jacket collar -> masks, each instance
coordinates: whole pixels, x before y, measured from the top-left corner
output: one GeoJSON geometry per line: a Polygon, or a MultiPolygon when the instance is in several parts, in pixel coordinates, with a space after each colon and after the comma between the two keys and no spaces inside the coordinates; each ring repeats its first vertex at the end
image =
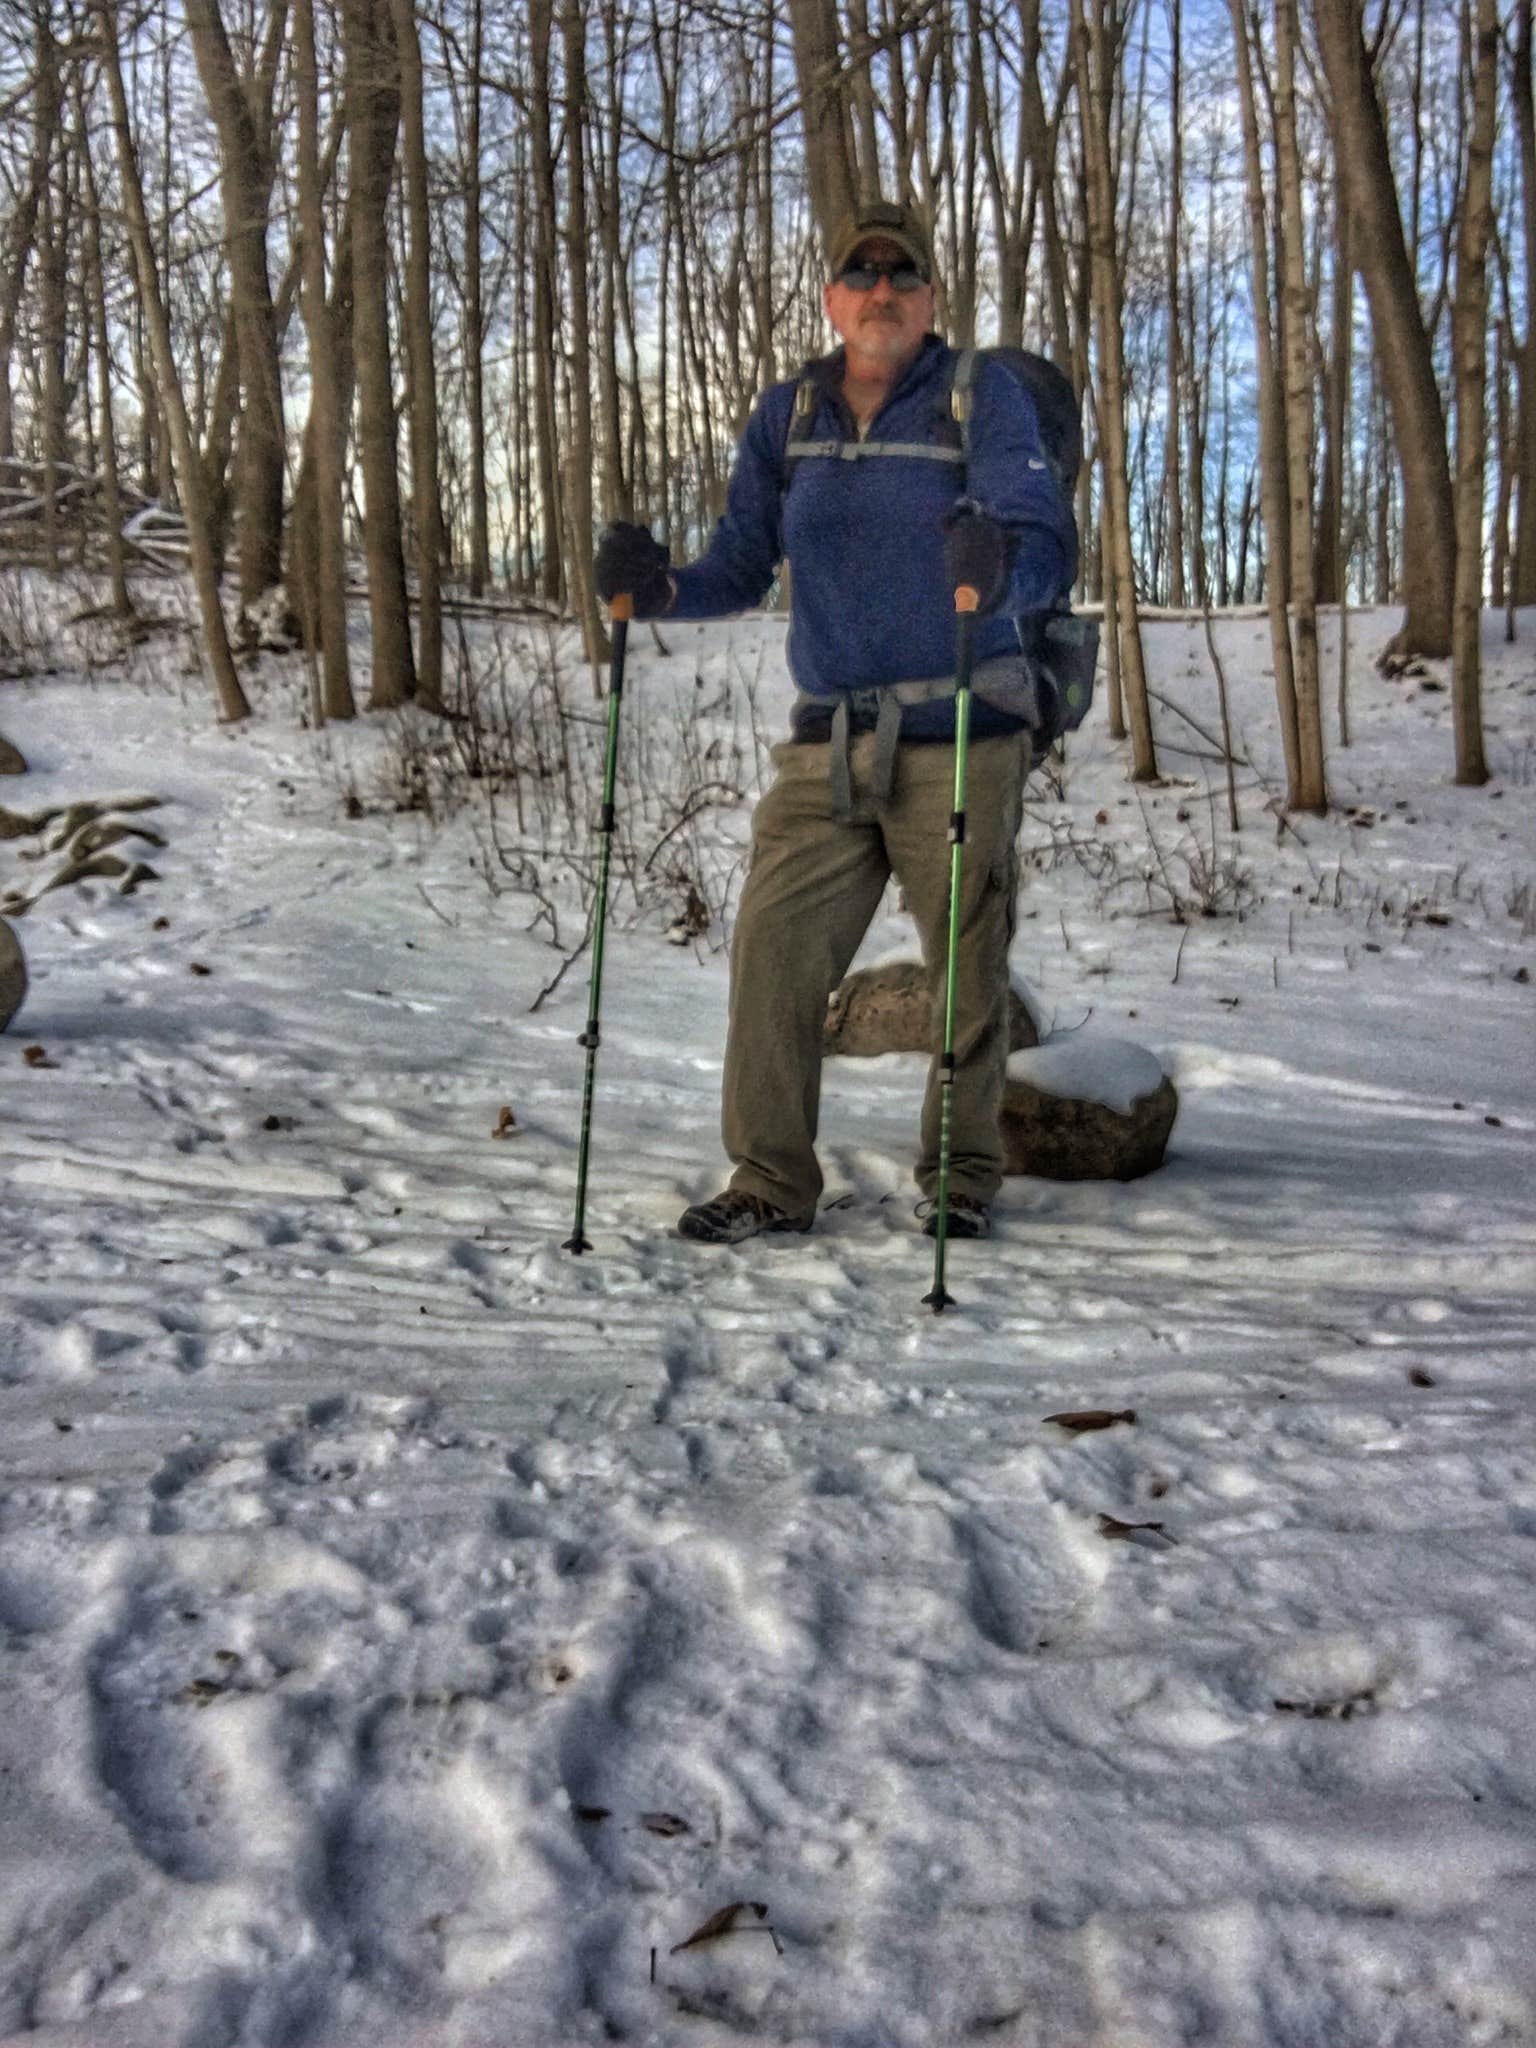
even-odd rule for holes
{"type": "MultiPolygon", "coordinates": [[[[888,405],[922,383],[932,372],[941,358],[952,352],[937,333],[930,331],[924,336],[917,353],[887,397],[884,404],[888,405]]],[[[819,395],[846,412],[842,396],[842,382],[847,351],[840,346],[835,351],[807,363],[802,374],[816,385],[819,395]]]]}

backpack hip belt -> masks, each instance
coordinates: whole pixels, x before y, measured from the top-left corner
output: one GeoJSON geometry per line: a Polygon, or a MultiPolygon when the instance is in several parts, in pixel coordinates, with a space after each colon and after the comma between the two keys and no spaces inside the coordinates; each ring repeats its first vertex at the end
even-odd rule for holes
{"type": "MultiPolygon", "coordinates": [[[[873,729],[876,737],[868,796],[878,806],[891,799],[903,710],[908,706],[940,701],[956,695],[956,678],[951,674],[841,692],[832,704],[829,767],[832,816],[846,820],[853,814],[850,743],[853,732],[873,729]]],[[[1056,694],[1051,678],[1031,656],[1020,650],[977,662],[970,678],[973,693],[989,705],[1035,731],[1050,724],[1056,694]]],[[[797,693],[795,712],[826,709],[830,699],[797,693]]]]}

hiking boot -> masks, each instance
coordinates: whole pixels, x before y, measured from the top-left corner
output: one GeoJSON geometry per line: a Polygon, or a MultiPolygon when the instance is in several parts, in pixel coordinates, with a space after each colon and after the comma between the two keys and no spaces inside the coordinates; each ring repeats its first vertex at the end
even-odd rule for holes
{"type": "Polygon", "coordinates": [[[759,1234],[779,1232],[804,1232],[810,1229],[814,1216],[797,1218],[759,1196],[729,1187],[710,1200],[688,1207],[678,1221],[677,1230],[682,1236],[706,1243],[735,1244],[759,1234]]]}
{"type": "MultiPolygon", "coordinates": [[[[992,1226],[990,1203],[975,1197],[953,1193],[948,1199],[947,1239],[984,1239],[990,1237],[992,1226]]],[[[938,1220],[938,1207],[935,1199],[919,1205],[919,1213],[923,1218],[923,1233],[929,1237],[937,1236],[938,1220]]]]}

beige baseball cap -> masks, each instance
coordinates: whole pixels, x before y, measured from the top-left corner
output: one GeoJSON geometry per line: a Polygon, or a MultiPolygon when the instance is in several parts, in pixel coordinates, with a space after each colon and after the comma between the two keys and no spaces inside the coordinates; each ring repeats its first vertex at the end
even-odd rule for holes
{"type": "Polygon", "coordinates": [[[829,251],[829,274],[834,278],[845,268],[864,242],[878,238],[893,242],[909,257],[925,281],[932,280],[932,262],[927,237],[914,211],[907,207],[883,201],[871,201],[861,204],[846,216],[833,237],[829,251]]]}

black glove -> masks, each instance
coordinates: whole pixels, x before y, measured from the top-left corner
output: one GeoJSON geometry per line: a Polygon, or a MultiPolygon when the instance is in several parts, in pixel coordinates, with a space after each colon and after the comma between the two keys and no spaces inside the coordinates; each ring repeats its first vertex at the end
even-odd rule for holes
{"type": "Polygon", "coordinates": [[[978,592],[978,611],[983,614],[992,611],[1004,597],[1009,581],[1016,543],[1003,524],[971,499],[960,499],[942,518],[946,572],[952,590],[967,585],[978,592]]]}
{"type": "Polygon", "coordinates": [[[593,563],[595,587],[599,596],[607,604],[622,593],[632,596],[636,617],[656,616],[665,611],[670,603],[669,549],[657,541],[646,527],[630,522],[614,521],[601,532],[593,563]]]}

